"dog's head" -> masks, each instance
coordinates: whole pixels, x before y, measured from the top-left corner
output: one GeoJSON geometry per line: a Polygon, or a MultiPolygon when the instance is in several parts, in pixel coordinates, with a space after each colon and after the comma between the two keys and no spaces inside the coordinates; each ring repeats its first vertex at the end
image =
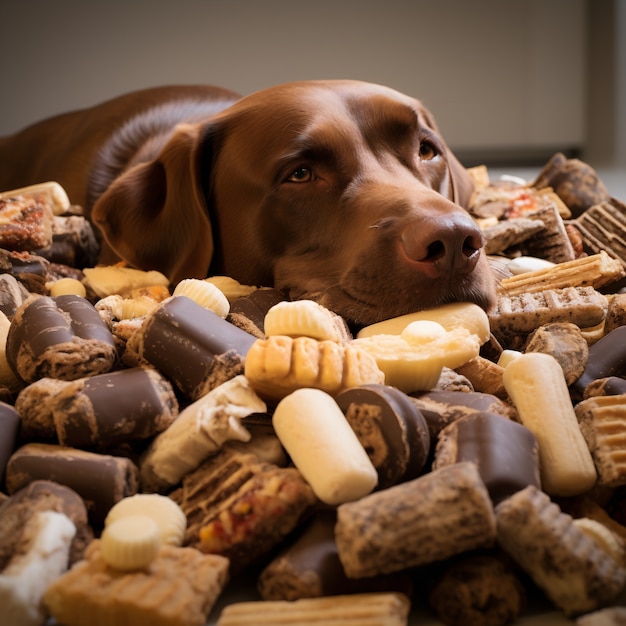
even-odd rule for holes
{"type": "Polygon", "coordinates": [[[482,234],[465,209],[473,188],[469,175],[446,146],[430,113],[416,100],[385,87],[353,81],[313,81],[288,84],[253,93],[204,123],[179,126],[157,159],[137,165],[120,177],[99,200],[91,214],[114,251],[138,267],[158,269],[175,281],[188,276],[227,275],[247,284],[274,286],[293,298],[313,298],[355,323],[364,324],[453,301],[471,301],[487,309],[494,301],[493,281],[484,252],[482,234]]]}

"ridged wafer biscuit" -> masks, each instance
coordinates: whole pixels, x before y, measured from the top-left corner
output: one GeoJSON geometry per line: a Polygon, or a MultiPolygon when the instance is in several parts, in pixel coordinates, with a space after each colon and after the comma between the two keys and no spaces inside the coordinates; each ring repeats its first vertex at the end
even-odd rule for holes
{"type": "Polygon", "coordinates": [[[521,567],[559,608],[569,615],[595,610],[613,601],[621,592],[626,581],[626,570],[612,558],[592,539],[573,523],[572,517],[566,514],[544,493],[533,486],[529,486],[497,505],[496,514],[499,544],[521,567]]]}
{"type": "Polygon", "coordinates": [[[557,322],[570,322],[581,328],[591,327],[602,322],[605,317],[608,306],[607,298],[592,287],[570,287],[558,289],[551,289],[514,295],[499,295],[495,309],[489,313],[490,324],[493,334],[499,337],[507,337],[531,332],[542,325],[557,322]]]}
{"type": "Polygon", "coordinates": [[[508,296],[512,296],[527,293],[534,293],[548,289],[561,289],[569,287],[590,286],[597,289],[624,277],[626,272],[621,262],[616,260],[603,250],[597,254],[557,264],[552,267],[505,278],[500,281],[499,289],[508,296]]]}
{"type": "Polygon", "coordinates": [[[594,253],[605,251],[618,260],[626,269],[626,205],[613,197],[611,200],[592,206],[579,216],[573,223],[581,234],[585,248],[594,253]]]}
{"type": "Polygon", "coordinates": [[[92,620],[96,617],[98,626],[135,626],[139,624],[150,624],[162,626],[203,626],[213,605],[225,586],[228,576],[228,559],[217,555],[206,555],[192,548],[184,548],[165,545],[147,569],[128,572],[121,572],[109,567],[104,559],[100,540],[94,540],[87,549],[85,560],[79,562],[71,569],[49,586],[44,596],[44,604],[56,621],[67,626],[83,626],[87,615],[92,620]]]}
{"type": "Polygon", "coordinates": [[[405,594],[380,592],[315,598],[292,601],[266,601],[235,603],[224,608],[216,626],[277,626],[282,624],[290,626],[317,626],[322,624],[326,626],[407,626],[410,603],[405,594]]]}
{"type": "Polygon", "coordinates": [[[298,388],[307,387],[320,389],[332,395],[336,395],[344,389],[362,384],[384,382],[384,377],[373,356],[357,346],[350,344],[341,344],[330,340],[318,341],[309,337],[272,336],[264,340],[257,340],[251,347],[246,356],[245,365],[245,375],[254,389],[264,398],[279,400],[298,388]]]}
{"type": "Polygon", "coordinates": [[[580,429],[589,447],[598,473],[599,483],[603,485],[614,487],[626,484],[626,456],[624,452],[626,445],[626,395],[608,395],[592,397],[578,403],[575,408],[575,412],[580,425],[580,429]]]}

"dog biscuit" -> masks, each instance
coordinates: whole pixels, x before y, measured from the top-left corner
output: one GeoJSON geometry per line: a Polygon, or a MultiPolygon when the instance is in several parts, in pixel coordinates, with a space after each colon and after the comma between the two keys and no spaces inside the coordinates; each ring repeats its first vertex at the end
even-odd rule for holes
{"type": "Polygon", "coordinates": [[[189,278],[181,280],[175,287],[172,293],[173,296],[184,295],[204,307],[213,311],[222,318],[226,318],[230,309],[230,304],[227,297],[224,294],[217,286],[205,280],[189,278]]]}
{"type": "Polygon", "coordinates": [[[40,199],[50,206],[52,212],[56,215],[61,215],[69,211],[71,207],[70,201],[66,191],[57,181],[47,181],[7,191],[0,192],[0,200],[13,197],[20,196],[28,198],[35,198],[40,199]]]}
{"type": "Polygon", "coordinates": [[[544,493],[533,486],[529,486],[497,505],[496,510],[498,543],[521,567],[559,608],[569,615],[592,611],[606,605],[615,600],[626,582],[626,570],[581,529],[574,524],[572,518],[566,514],[544,493]]]}
{"type": "Polygon", "coordinates": [[[551,267],[501,279],[500,288],[503,293],[509,296],[538,292],[548,289],[563,289],[569,287],[576,287],[589,286],[596,289],[616,281],[626,275],[626,271],[620,262],[610,256],[605,250],[596,254],[557,264],[551,267]]]}
{"type": "Polygon", "coordinates": [[[320,340],[329,340],[341,342],[348,342],[351,338],[344,320],[325,307],[311,300],[290,301],[278,302],[267,311],[264,321],[264,328],[266,336],[283,335],[292,337],[305,336],[320,340]]]}
{"type": "Polygon", "coordinates": [[[260,396],[272,400],[279,400],[298,388],[307,387],[320,389],[334,396],[346,388],[364,384],[384,382],[384,377],[373,356],[353,343],[343,344],[331,340],[318,341],[308,337],[271,336],[264,340],[256,340],[246,356],[244,373],[260,396]]]}
{"type": "Polygon", "coordinates": [[[155,270],[146,271],[120,265],[83,268],[85,286],[99,298],[103,298],[110,295],[128,296],[135,289],[156,285],[168,287],[169,281],[166,276],[155,270]]]}
{"type": "Polygon", "coordinates": [[[568,496],[583,493],[593,487],[597,479],[596,470],[589,450],[578,424],[562,369],[554,357],[547,353],[524,353],[509,363],[503,372],[503,383],[517,409],[521,421],[536,437],[539,447],[542,487],[549,495],[568,496]]]}

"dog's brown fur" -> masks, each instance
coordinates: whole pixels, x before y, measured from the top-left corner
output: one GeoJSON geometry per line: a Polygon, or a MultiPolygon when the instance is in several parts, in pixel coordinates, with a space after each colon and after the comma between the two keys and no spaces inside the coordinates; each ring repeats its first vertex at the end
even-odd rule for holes
{"type": "Polygon", "coordinates": [[[242,98],[227,90],[205,86],[175,86],[139,91],[106,102],[95,107],[58,116],[0,140],[0,190],[52,179],[62,184],[73,202],[82,205],[105,237],[103,260],[122,258],[137,267],[160,270],[173,280],[224,273],[246,284],[274,286],[294,298],[313,298],[359,325],[453,301],[473,301],[487,309],[494,301],[493,280],[482,247],[482,234],[465,210],[473,188],[470,177],[443,141],[432,116],[419,101],[382,86],[354,81],[305,81],[276,86],[242,98]]]}

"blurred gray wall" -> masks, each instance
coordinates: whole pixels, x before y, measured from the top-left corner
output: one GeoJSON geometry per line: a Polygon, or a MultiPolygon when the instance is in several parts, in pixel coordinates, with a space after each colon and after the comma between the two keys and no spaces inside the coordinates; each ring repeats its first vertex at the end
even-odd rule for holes
{"type": "Polygon", "coordinates": [[[44,117],[104,100],[129,90],[161,84],[202,82],[221,85],[245,94],[281,82],[314,78],[353,78],[382,83],[422,99],[434,113],[449,144],[467,161],[542,159],[556,149],[590,151],[597,160],[618,158],[620,142],[614,136],[625,114],[621,113],[626,67],[620,59],[618,30],[626,39],[624,0],[307,0],[109,0],[100,3],[75,0],[5,0],[0,6],[0,86],[0,134],[8,134],[44,117]]]}

